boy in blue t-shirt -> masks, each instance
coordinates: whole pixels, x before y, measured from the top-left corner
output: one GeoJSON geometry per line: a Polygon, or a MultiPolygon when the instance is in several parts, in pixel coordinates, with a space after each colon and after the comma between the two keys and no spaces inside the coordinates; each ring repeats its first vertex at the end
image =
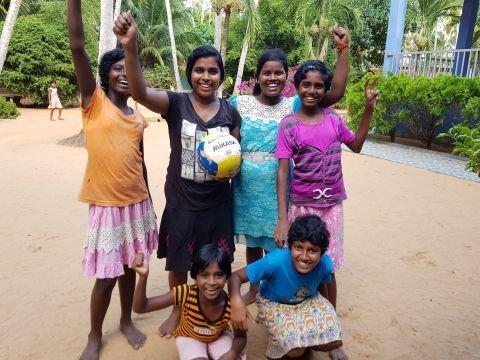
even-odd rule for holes
{"type": "Polygon", "coordinates": [[[247,330],[247,318],[251,317],[241,297],[240,290],[241,284],[249,281],[253,284],[260,284],[260,292],[257,298],[258,318],[267,328],[270,335],[265,355],[271,359],[278,359],[284,357],[299,357],[308,349],[316,351],[329,351],[330,359],[343,360],[348,359],[342,348],[341,329],[335,310],[328,300],[317,292],[317,288],[325,286],[332,280],[333,264],[328,255],[324,255],[328,247],[329,233],[324,222],[316,214],[297,218],[292,224],[288,234],[288,248],[274,250],[265,257],[233,273],[229,280],[229,293],[232,307],[231,320],[233,327],[242,330],[247,330]]]}

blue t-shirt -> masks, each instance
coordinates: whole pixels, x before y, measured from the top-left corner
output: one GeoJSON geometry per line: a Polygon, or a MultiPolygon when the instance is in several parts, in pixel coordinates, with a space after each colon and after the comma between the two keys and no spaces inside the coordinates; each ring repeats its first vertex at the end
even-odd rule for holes
{"type": "Polygon", "coordinates": [[[260,260],[247,266],[246,271],[250,283],[255,284],[260,283],[260,295],[268,300],[280,303],[291,304],[299,303],[307,298],[316,294],[319,285],[328,284],[331,280],[332,274],[334,270],[333,262],[328,255],[323,255],[315,268],[307,274],[301,274],[296,271],[292,262],[290,249],[276,249],[260,260]]]}

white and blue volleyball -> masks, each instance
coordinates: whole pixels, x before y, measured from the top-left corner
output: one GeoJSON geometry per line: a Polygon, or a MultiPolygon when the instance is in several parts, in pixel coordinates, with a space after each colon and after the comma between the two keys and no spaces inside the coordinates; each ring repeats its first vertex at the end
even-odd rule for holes
{"type": "Polygon", "coordinates": [[[197,155],[199,166],[207,173],[215,178],[219,179],[232,178],[238,171],[241,161],[241,150],[239,142],[234,137],[227,133],[210,133],[204,137],[197,147],[197,155]]]}

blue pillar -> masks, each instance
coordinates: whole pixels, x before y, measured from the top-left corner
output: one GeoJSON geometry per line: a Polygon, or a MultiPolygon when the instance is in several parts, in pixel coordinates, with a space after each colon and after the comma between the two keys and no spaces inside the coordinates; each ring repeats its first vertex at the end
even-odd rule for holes
{"type": "MultiPolygon", "coordinates": [[[[459,31],[457,40],[456,49],[471,49],[473,36],[479,5],[479,0],[464,0],[462,12],[460,20],[459,31]]],[[[462,53],[455,54],[453,69],[454,75],[466,76],[468,68],[469,58],[468,54],[462,53]]]]}
{"type": "Polygon", "coordinates": [[[385,50],[383,69],[384,74],[394,70],[394,66],[398,66],[392,57],[388,56],[392,54],[401,52],[403,43],[406,11],[407,7],[407,0],[391,0],[390,7],[388,27],[387,38],[385,50]]]}

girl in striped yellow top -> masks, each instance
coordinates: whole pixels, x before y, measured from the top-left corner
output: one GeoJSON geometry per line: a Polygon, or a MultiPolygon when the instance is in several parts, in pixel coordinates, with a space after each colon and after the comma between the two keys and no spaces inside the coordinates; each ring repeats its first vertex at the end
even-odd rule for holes
{"type": "Polygon", "coordinates": [[[191,285],[184,284],[175,287],[167,293],[159,296],[146,298],[146,285],[149,271],[148,262],[144,261],[144,255],[140,253],[137,254],[132,267],[139,275],[139,280],[134,295],[133,310],[138,313],[143,313],[163,309],[173,305],[181,308],[181,319],[174,333],[179,354],[181,360],[201,359],[236,360],[247,358],[242,352],[246,343],[246,332],[234,330],[233,336],[229,326],[230,316],[230,300],[223,289],[228,278],[231,274],[231,268],[229,256],[226,251],[214,244],[202,246],[194,255],[191,270],[191,277],[195,280],[195,284],[191,285]]]}

